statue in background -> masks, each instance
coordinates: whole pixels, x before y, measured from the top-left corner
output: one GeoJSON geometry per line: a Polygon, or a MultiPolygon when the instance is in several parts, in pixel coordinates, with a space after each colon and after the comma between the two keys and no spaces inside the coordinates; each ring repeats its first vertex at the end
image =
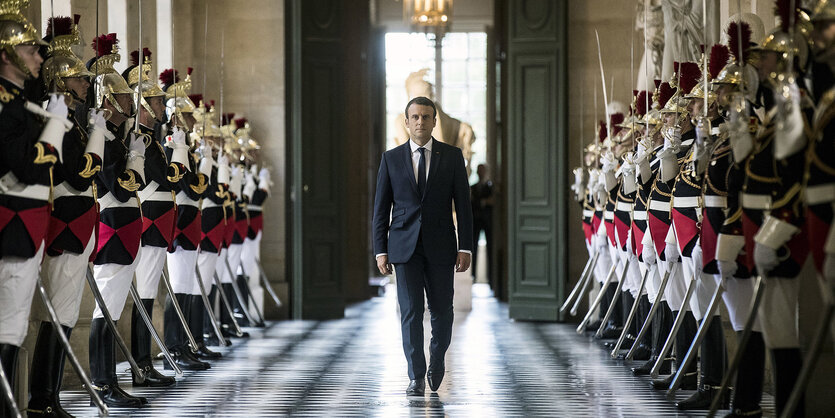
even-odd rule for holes
{"type": "MultiPolygon", "coordinates": [[[[410,74],[407,78],[405,84],[409,100],[415,97],[424,96],[434,101],[437,109],[437,123],[432,133],[433,137],[440,141],[461,148],[469,175],[471,171],[470,165],[472,153],[472,145],[475,140],[474,132],[471,125],[452,117],[444,112],[440,104],[436,100],[433,93],[433,85],[424,79],[429,69],[425,68],[410,74]]],[[[400,145],[406,142],[410,137],[405,125],[405,114],[400,113],[393,122],[395,127],[395,142],[400,145]]]]}

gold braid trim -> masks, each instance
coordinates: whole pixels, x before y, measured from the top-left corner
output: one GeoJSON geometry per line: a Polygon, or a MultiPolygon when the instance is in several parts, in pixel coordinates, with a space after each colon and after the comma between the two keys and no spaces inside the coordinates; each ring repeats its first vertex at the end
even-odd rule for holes
{"type": "Polygon", "coordinates": [[[206,181],[206,177],[203,173],[198,173],[198,183],[197,185],[191,184],[190,187],[195,193],[199,194],[203,194],[205,191],[208,185],[206,181]]]}
{"type": "Polygon", "coordinates": [[[128,176],[127,181],[120,178],[116,180],[119,186],[126,190],[130,192],[136,192],[140,188],[140,184],[136,182],[135,174],[132,170],[124,171],[128,176]]]}
{"type": "Polygon", "coordinates": [[[90,154],[84,154],[83,156],[85,160],[85,168],[78,174],[83,178],[89,178],[91,177],[101,170],[101,166],[97,165],[93,167],[94,160],[90,154]]]}
{"type": "Polygon", "coordinates": [[[178,164],[173,162],[169,164],[169,168],[173,168],[174,174],[170,176],[167,176],[167,180],[172,183],[176,183],[180,181],[184,176],[185,173],[181,173],[178,164]]]}
{"type": "Polygon", "coordinates": [[[796,183],[791,187],[781,199],[773,202],[772,205],[772,210],[780,208],[787,205],[795,196],[799,194],[802,189],[801,183],[796,183]]]}
{"type": "Polygon", "coordinates": [[[727,216],[723,224],[724,225],[729,225],[734,223],[740,220],[743,212],[741,207],[737,207],[734,213],[731,214],[727,216]]]}
{"type": "Polygon", "coordinates": [[[47,154],[45,149],[43,143],[39,142],[34,145],[37,151],[37,155],[33,162],[36,164],[55,164],[57,161],[57,157],[51,154],[47,154]]]}

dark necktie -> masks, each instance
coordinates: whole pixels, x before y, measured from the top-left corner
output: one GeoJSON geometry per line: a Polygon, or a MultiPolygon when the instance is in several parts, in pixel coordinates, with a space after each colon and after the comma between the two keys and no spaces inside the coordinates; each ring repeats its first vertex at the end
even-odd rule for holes
{"type": "Polygon", "coordinates": [[[418,177],[417,182],[418,192],[422,198],[425,188],[426,184],[426,167],[425,148],[421,147],[417,149],[420,153],[420,157],[418,167],[418,177]]]}

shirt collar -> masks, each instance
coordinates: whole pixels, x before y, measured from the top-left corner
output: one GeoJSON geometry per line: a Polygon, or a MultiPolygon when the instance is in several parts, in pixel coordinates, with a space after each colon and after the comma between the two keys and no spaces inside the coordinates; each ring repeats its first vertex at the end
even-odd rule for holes
{"type": "MultiPolygon", "coordinates": [[[[414,153],[421,147],[411,139],[409,141],[411,152],[414,153]]],[[[434,138],[432,138],[423,146],[427,151],[431,152],[432,148],[432,145],[434,141],[434,138]]]]}

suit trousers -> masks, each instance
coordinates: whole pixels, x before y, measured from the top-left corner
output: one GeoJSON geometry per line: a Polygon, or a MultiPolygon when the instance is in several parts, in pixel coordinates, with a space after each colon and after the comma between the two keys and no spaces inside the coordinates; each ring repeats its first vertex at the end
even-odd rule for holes
{"type": "Polygon", "coordinates": [[[408,374],[411,380],[424,379],[427,369],[423,347],[424,341],[423,319],[424,315],[424,291],[429,309],[431,326],[430,357],[432,363],[442,364],[444,356],[450,344],[453,324],[453,287],[454,265],[444,264],[432,264],[425,254],[422,239],[419,238],[414,252],[408,262],[395,265],[398,302],[400,308],[402,343],[408,366],[408,374]]]}

